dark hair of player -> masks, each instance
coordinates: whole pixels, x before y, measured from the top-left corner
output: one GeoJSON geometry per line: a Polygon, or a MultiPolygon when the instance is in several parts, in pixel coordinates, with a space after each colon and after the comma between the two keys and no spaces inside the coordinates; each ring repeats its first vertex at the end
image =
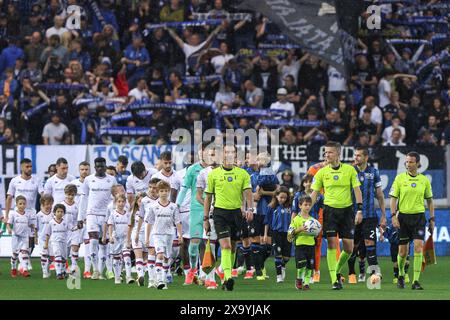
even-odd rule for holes
{"type": "Polygon", "coordinates": [[[158,178],[153,178],[149,181],[149,185],[159,184],[158,183],[162,180],[158,178]]]}
{"type": "Polygon", "coordinates": [[[134,176],[139,177],[144,173],[146,169],[144,164],[140,161],[135,161],[131,166],[131,171],[134,176]]]}
{"type": "Polygon", "coordinates": [[[113,170],[116,174],[117,172],[117,171],[115,167],[116,166],[107,166],[107,170],[113,170]]]}
{"type": "Polygon", "coordinates": [[[106,162],[105,158],[101,157],[97,157],[96,159],[95,157],[94,163],[106,163],[106,162]]]}
{"type": "Polygon", "coordinates": [[[170,184],[167,182],[163,180],[162,180],[158,182],[157,185],[158,190],[170,190],[170,184]]]}
{"type": "Polygon", "coordinates": [[[57,159],[56,164],[58,166],[62,164],[68,164],[67,160],[65,158],[61,157],[57,159]]]}
{"type": "Polygon", "coordinates": [[[20,195],[16,197],[15,199],[16,205],[20,200],[24,200],[26,202],[27,201],[25,197],[22,195],[20,195]]]}
{"type": "Polygon", "coordinates": [[[341,148],[341,144],[338,142],[330,141],[325,144],[325,147],[334,148],[340,152],[341,148]]]}
{"type": "Polygon", "coordinates": [[[65,194],[69,194],[74,193],[72,194],[77,194],[77,189],[76,185],[72,184],[69,184],[65,186],[64,191],[65,194]]]}
{"type": "Polygon", "coordinates": [[[90,166],[90,163],[86,161],[83,161],[79,163],[79,166],[90,166]]]}
{"type": "Polygon", "coordinates": [[[55,202],[54,201],[53,196],[49,194],[44,194],[40,199],[40,203],[41,205],[45,205],[45,204],[50,202],[51,203],[55,202]]]}
{"type": "Polygon", "coordinates": [[[302,196],[299,200],[299,205],[301,205],[305,202],[313,203],[312,202],[312,198],[310,196],[306,195],[302,196]]]}
{"type": "Polygon", "coordinates": [[[167,161],[172,160],[172,153],[169,151],[165,151],[161,153],[160,158],[162,160],[163,160],[167,161]]]}
{"type": "Polygon", "coordinates": [[[360,147],[356,147],[357,152],[358,151],[362,151],[362,152],[364,156],[368,156],[369,154],[368,149],[366,147],[358,146],[360,147]]]}
{"type": "Polygon", "coordinates": [[[20,165],[25,164],[32,163],[32,162],[29,158],[25,158],[20,161],[20,165]]]}
{"type": "Polygon", "coordinates": [[[270,208],[275,209],[279,204],[277,197],[279,195],[282,193],[284,193],[288,196],[287,197],[286,201],[283,206],[288,209],[291,205],[290,197],[290,193],[288,188],[283,186],[281,186],[277,188],[273,197],[269,205],[270,208]]]}
{"type": "Polygon", "coordinates": [[[118,157],[118,162],[126,166],[127,164],[128,166],[128,158],[126,156],[122,155],[118,157]]]}
{"type": "Polygon", "coordinates": [[[56,213],[57,209],[62,209],[65,215],[66,211],[66,207],[62,204],[56,204],[53,209],[53,213],[56,213]]]}

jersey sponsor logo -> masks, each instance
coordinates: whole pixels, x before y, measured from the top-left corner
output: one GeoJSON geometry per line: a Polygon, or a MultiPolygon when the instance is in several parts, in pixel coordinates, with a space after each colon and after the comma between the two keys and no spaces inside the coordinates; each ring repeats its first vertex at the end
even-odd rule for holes
{"type": "Polygon", "coordinates": [[[338,177],[340,176],[337,175],[333,176],[334,181],[335,180],[338,180],[340,178],[338,177]]]}

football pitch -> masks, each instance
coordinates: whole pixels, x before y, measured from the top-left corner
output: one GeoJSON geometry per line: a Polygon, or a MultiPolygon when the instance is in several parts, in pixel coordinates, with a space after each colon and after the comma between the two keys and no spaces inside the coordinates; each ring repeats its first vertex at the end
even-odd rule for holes
{"type": "MultiPolygon", "coordinates": [[[[345,283],[344,290],[332,292],[326,264],[326,259],[322,257],[321,272],[321,282],[313,284],[310,291],[297,291],[294,285],[296,272],[293,259],[289,262],[286,272],[286,279],[284,283],[277,284],[273,259],[268,260],[266,267],[270,278],[264,281],[250,280],[244,280],[242,275],[236,280],[235,290],[231,292],[225,292],[220,289],[216,290],[208,290],[197,285],[183,286],[184,277],[174,276],[174,281],[167,290],[150,289],[132,284],[115,285],[113,280],[93,280],[81,279],[81,290],[68,290],[66,281],[56,280],[54,273],[50,279],[42,279],[39,259],[33,258],[33,268],[30,278],[11,278],[9,274],[10,262],[5,258],[0,259],[0,300],[21,300],[25,299],[42,300],[156,300],[260,300],[391,300],[450,300],[450,257],[438,257],[436,265],[428,266],[422,275],[420,281],[425,291],[411,291],[411,284],[407,284],[404,290],[399,289],[392,283],[393,277],[392,265],[388,257],[383,257],[379,259],[383,276],[381,290],[369,290],[364,283],[352,284],[345,283]]],[[[409,270],[409,275],[412,281],[412,263],[409,270]]],[[[343,275],[347,274],[346,267],[343,275]]]]}

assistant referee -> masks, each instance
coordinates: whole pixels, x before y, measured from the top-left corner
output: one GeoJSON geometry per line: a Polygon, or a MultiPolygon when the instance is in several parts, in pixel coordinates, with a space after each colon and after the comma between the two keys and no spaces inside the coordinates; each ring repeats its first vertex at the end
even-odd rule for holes
{"type": "Polygon", "coordinates": [[[399,247],[398,258],[399,275],[397,284],[398,288],[404,289],[405,285],[405,265],[409,247],[409,243],[412,239],[414,243],[414,275],[412,287],[413,290],[423,290],[418,281],[420,276],[423,256],[423,242],[425,235],[425,228],[426,222],[424,200],[426,200],[429,210],[429,231],[432,235],[435,225],[434,210],[432,188],[429,180],[422,174],[418,173],[418,168],[420,168],[420,155],[416,152],[409,152],[406,157],[405,165],[407,172],[403,173],[397,175],[394,181],[389,194],[392,219],[392,223],[395,228],[400,228],[399,233],[399,247]]]}
{"type": "Polygon", "coordinates": [[[318,195],[322,188],[324,189],[323,233],[327,236],[327,256],[328,268],[333,286],[332,289],[337,290],[343,289],[341,273],[342,267],[346,264],[352,253],[354,244],[353,244],[355,224],[361,223],[362,219],[362,196],[356,170],[353,166],[340,162],[341,144],[329,141],[325,146],[325,157],[328,164],[317,172],[314,178],[312,187],[313,191],[311,195],[313,203],[316,202],[318,195]],[[340,255],[337,263],[336,260],[336,240],[337,234],[343,241],[343,250],[340,255]],[[352,190],[354,191],[357,207],[356,217],[353,211],[352,190]]]}
{"type": "Polygon", "coordinates": [[[240,231],[243,215],[248,222],[252,221],[254,212],[250,176],[245,170],[235,166],[237,153],[235,145],[225,145],[223,148],[223,160],[222,165],[212,170],[208,175],[207,181],[206,196],[204,202],[204,227],[207,234],[210,230],[209,217],[209,209],[211,205],[212,198],[214,195],[214,202],[213,217],[212,217],[221,249],[221,265],[224,271],[225,280],[222,287],[222,290],[233,291],[234,281],[231,276],[231,272],[235,256],[236,248],[235,242],[240,239],[240,231]],[[244,195],[247,209],[244,213],[241,209],[243,202],[244,195]]]}

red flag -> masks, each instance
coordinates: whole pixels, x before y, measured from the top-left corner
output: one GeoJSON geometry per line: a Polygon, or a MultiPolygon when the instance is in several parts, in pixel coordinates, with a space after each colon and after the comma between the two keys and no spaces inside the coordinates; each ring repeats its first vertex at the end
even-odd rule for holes
{"type": "Polygon", "coordinates": [[[422,269],[422,273],[424,270],[426,265],[435,264],[437,263],[436,260],[433,237],[431,234],[430,236],[426,241],[423,247],[423,256],[422,269]]]}

